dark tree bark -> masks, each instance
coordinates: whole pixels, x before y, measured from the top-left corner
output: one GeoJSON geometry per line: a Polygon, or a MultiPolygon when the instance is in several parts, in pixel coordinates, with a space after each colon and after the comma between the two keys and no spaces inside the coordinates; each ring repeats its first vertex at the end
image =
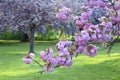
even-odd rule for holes
{"type": "Polygon", "coordinates": [[[28,34],[27,33],[23,33],[21,41],[24,42],[28,42],[29,40],[28,34]]]}
{"type": "Polygon", "coordinates": [[[30,46],[29,53],[34,53],[34,37],[35,31],[35,27],[31,27],[30,30],[30,46]]]}

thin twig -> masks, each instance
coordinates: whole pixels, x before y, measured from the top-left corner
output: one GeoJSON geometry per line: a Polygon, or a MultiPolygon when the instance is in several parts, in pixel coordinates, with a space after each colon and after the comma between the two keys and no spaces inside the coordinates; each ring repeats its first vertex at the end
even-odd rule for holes
{"type": "Polygon", "coordinates": [[[41,67],[42,67],[44,66],[40,64],[37,60],[32,60],[36,63],[41,67]]]}
{"type": "MultiPolygon", "coordinates": [[[[41,70],[43,71],[38,71],[38,73],[43,74],[44,71],[45,73],[45,70],[41,70]]],[[[61,67],[60,66],[60,65],[56,65],[55,68],[61,67]]]]}
{"type": "Polygon", "coordinates": [[[60,66],[60,65],[56,65],[55,68],[61,67],[60,66]]]}
{"type": "MultiPolygon", "coordinates": [[[[120,35],[118,35],[116,39],[112,42],[111,41],[109,49],[107,53],[107,54],[110,54],[110,52],[112,48],[115,43],[119,38],[120,35]]],[[[110,56],[111,55],[109,55],[109,56],[110,56]]]]}
{"type": "Polygon", "coordinates": [[[44,71],[43,69],[42,71],[38,71],[38,73],[42,74],[44,71]]]}
{"type": "MultiPolygon", "coordinates": [[[[118,35],[116,39],[110,43],[110,46],[108,52],[107,50],[107,55],[108,53],[110,57],[110,52],[112,48],[115,43],[119,38],[120,35],[118,35]]],[[[112,6],[114,11],[115,11],[116,15],[116,18],[118,16],[117,9],[116,11],[114,4],[115,6],[115,0],[113,3],[112,0],[109,0],[112,6]]]]}
{"type": "Polygon", "coordinates": [[[114,4],[115,6],[115,1],[113,2],[110,0],[111,6],[112,4],[113,9],[115,12],[116,14],[116,18],[118,16],[117,9],[116,11],[114,4]]]}

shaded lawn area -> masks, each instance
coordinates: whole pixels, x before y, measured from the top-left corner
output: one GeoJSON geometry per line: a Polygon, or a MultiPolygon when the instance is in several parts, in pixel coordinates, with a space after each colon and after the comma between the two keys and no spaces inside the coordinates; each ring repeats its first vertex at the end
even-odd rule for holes
{"type": "MultiPolygon", "coordinates": [[[[57,68],[54,72],[50,73],[46,73],[46,72],[41,75],[42,74],[36,73],[41,69],[36,63],[32,62],[34,63],[30,65],[27,65],[22,62],[22,58],[28,51],[29,47],[29,43],[22,43],[18,41],[4,41],[0,42],[0,80],[120,80],[120,43],[115,44],[115,45],[112,50],[111,55],[111,57],[107,57],[106,52],[105,50],[100,50],[98,54],[94,57],[88,57],[84,55],[85,54],[79,56],[78,58],[74,58],[74,61],[73,66],[72,66],[69,68],[63,67],[57,68]]],[[[55,46],[56,42],[37,42],[35,43],[36,59],[40,61],[39,58],[39,52],[43,49],[47,49],[45,48],[51,47],[55,49],[55,46]]]]}

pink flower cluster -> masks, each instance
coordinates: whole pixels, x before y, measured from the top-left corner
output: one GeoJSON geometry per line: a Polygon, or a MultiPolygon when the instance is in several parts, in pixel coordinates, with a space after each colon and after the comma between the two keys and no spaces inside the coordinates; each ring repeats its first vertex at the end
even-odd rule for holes
{"type": "Polygon", "coordinates": [[[71,10],[68,8],[64,7],[58,11],[60,12],[56,14],[56,18],[59,20],[64,21],[68,20],[70,15],[71,10]]]}
{"type": "Polygon", "coordinates": [[[69,46],[73,45],[72,44],[72,41],[61,41],[59,42],[58,42],[56,46],[59,53],[57,58],[58,62],[58,65],[63,66],[68,66],[68,67],[72,65],[72,58],[73,54],[71,54],[69,50],[69,46]]]}
{"type": "Polygon", "coordinates": [[[83,43],[82,41],[84,41],[84,43],[88,42],[88,41],[97,42],[102,42],[107,41],[105,42],[113,40],[112,39],[111,31],[112,25],[112,23],[110,22],[102,22],[102,23],[95,25],[94,25],[90,23],[88,23],[83,26],[83,30],[81,31],[79,35],[81,36],[79,36],[77,35],[75,39],[75,41],[77,41],[81,40],[83,40],[78,43],[80,44],[82,42],[83,43]]]}
{"type": "Polygon", "coordinates": [[[57,60],[56,59],[53,55],[53,51],[52,48],[48,48],[47,50],[43,51],[40,52],[40,59],[41,57],[42,61],[48,63],[44,65],[44,71],[51,72],[54,70],[54,66],[57,64],[57,60]]]}
{"type": "Polygon", "coordinates": [[[87,42],[86,39],[79,35],[76,35],[75,38],[75,51],[78,55],[78,53],[82,53],[87,42]]]}
{"type": "Polygon", "coordinates": [[[97,47],[96,46],[91,44],[87,45],[88,40],[89,42],[90,36],[87,35],[89,34],[85,35],[87,37],[83,37],[83,35],[76,35],[75,40],[75,52],[78,54],[84,52],[86,55],[91,57],[96,55],[97,51],[97,47]]]}
{"type": "Polygon", "coordinates": [[[97,52],[98,47],[94,46],[96,45],[90,44],[85,47],[84,52],[87,56],[94,56],[98,53],[97,52]]]}
{"type": "Polygon", "coordinates": [[[115,17],[117,16],[112,16],[108,18],[113,22],[120,22],[120,16],[115,17]]]}
{"type": "Polygon", "coordinates": [[[31,64],[32,63],[32,59],[36,56],[35,55],[34,53],[29,53],[24,57],[23,58],[24,63],[29,64],[31,64]]]}
{"type": "Polygon", "coordinates": [[[69,51],[68,47],[72,45],[72,42],[70,41],[60,41],[59,44],[58,42],[56,46],[58,51],[59,52],[57,56],[53,56],[53,50],[50,48],[44,51],[42,51],[40,52],[40,56],[43,62],[48,63],[44,65],[44,71],[51,72],[54,70],[55,66],[68,66],[68,67],[72,65],[72,57],[70,56],[72,56],[69,51]]]}
{"type": "Polygon", "coordinates": [[[91,17],[92,13],[91,9],[90,11],[88,7],[83,6],[82,9],[83,13],[82,11],[81,16],[77,16],[74,20],[77,27],[82,28],[83,28],[84,25],[88,22],[90,17],[91,17]]]}
{"type": "Polygon", "coordinates": [[[114,4],[111,6],[109,10],[110,14],[109,19],[112,23],[113,24],[114,24],[112,27],[113,31],[112,31],[115,36],[119,36],[120,34],[120,25],[119,27],[120,21],[120,1],[118,0],[114,1],[114,4]],[[113,8],[114,8],[114,9],[113,10],[113,8]]]}
{"type": "Polygon", "coordinates": [[[83,52],[88,56],[95,56],[97,52],[97,47],[96,46],[91,44],[87,45],[88,42],[99,42],[103,43],[106,42],[114,40],[113,39],[111,34],[111,30],[112,24],[111,22],[105,22],[107,23],[103,22],[101,24],[95,25],[94,25],[90,23],[85,24],[84,29],[79,33],[75,36],[75,52],[78,54],[83,52]]]}
{"type": "Polygon", "coordinates": [[[88,3],[89,6],[93,7],[97,6],[95,7],[104,8],[105,8],[106,4],[101,0],[95,0],[93,1],[89,0],[88,3]]]}

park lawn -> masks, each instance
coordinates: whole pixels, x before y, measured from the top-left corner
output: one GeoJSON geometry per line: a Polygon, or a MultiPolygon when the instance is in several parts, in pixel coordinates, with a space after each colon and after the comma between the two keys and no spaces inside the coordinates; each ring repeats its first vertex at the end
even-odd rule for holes
{"type": "MultiPolygon", "coordinates": [[[[18,41],[1,41],[0,44],[0,80],[120,80],[120,43],[115,44],[111,52],[111,56],[109,57],[107,56],[106,51],[107,50],[100,50],[98,54],[94,57],[88,57],[83,54],[74,59],[74,62],[72,66],[68,68],[66,67],[62,67],[55,69],[55,71],[51,73],[48,73],[46,72],[42,74],[36,73],[41,69],[37,64],[33,62],[33,64],[29,65],[24,64],[22,60],[22,58],[28,51],[29,47],[29,43],[22,43],[18,41]]],[[[55,49],[55,45],[56,41],[54,42],[49,41],[49,42],[44,41],[42,42],[35,42],[35,45],[36,59],[40,61],[39,58],[39,53],[42,49],[46,49],[47,47],[51,47],[55,49]]]]}

